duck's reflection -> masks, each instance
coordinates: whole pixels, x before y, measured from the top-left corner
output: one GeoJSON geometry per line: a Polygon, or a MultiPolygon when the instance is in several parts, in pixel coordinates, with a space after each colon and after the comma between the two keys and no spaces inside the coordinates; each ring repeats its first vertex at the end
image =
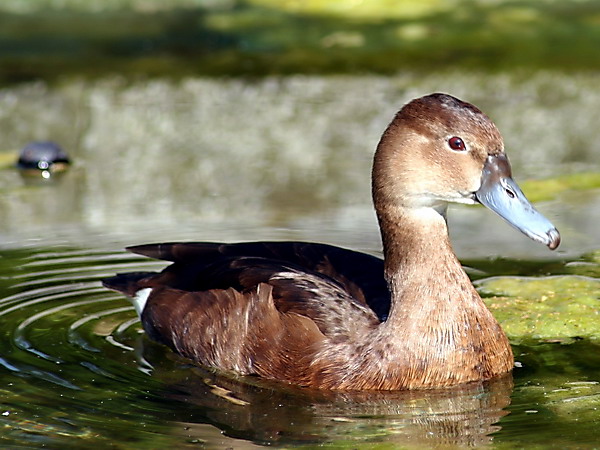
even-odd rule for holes
{"type": "Polygon", "coordinates": [[[336,394],[332,403],[315,403],[315,416],[325,426],[324,419],[351,418],[357,421],[358,428],[365,426],[374,426],[383,430],[382,437],[386,442],[432,446],[441,444],[467,446],[481,445],[493,441],[492,433],[500,430],[499,420],[509,412],[505,408],[509,405],[513,386],[511,374],[485,383],[476,383],[443,390],[336,394]]]}
{"type": "Polygon", "coordinates": [[[179,424],[176,430],[184,430],[186,439],[197,439],[205,442],[214,440],[205,433],[206,427],[198,425],[199,421],[217,426],[226,436],[245,439],[263,444],[274,443],[284,445],[331,442],[346,443],[392,443],[396,445],[425,446],[475,446],[489,444],[493,439],[493,433],[500,430],[499,420],[509,412],[504,409],[509,405],[513,386],[511,375],[481,383],[475,383],[442,390],[385,392],[329,392],[304,389],[247,377],[234,378],[216,374],[194,367],[183,380],[173,380],[173,373],[158,373],[155,368],[154,376],[170,380],[168,397],[196,406],[198,414],[179,424]]]}

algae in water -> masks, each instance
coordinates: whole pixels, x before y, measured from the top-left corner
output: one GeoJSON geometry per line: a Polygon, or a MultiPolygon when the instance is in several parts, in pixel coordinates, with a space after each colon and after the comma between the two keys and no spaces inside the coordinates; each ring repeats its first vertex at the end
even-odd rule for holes
{"type": "Polygon", "coordinates": [[[578,338],[585,338],[594,341],[600,340],[600,280],[576,275],[566,275],[536,278],[518,277],[494,277],[477,282],[478,288],[489,308],[499,321],[513,343],[525,342],[533,340],[568,342],[578,338]]]}

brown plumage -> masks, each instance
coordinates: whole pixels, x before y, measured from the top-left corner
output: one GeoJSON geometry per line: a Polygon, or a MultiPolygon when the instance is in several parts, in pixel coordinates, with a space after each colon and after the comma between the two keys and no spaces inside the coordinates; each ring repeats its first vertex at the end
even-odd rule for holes
{"type": "Polygon", "coordinates": [[[134,253],[174,262],[162,272],[122,274],[104,281],[104,285],[133,297],[143,325],[149,336],[199,364],[311,387],[344,390],[393,390],[443,387],[495,377],[512,370],[513,356],[506,336],[473,287],[451,248],[445,219],[447,202],[483,203],[532,238],[556,249],[560,239],[557,230],[529,204],[512,179],[500,134],[491,120],[475,107],[445,94],[434,94],[413,101],[400,110],[383,135],[376,152],[373,168],[373,196],[382,234],[385,262],[372,256],[323,244],[284,242],[226,244],[214,243],[182,243],[145,245],[128,248],[134,253]]]}

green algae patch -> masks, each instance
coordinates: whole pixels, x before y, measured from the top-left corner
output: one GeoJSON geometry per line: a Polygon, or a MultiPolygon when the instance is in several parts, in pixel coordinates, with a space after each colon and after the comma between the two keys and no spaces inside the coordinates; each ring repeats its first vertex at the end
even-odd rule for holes
{"type": "Polygon", "coordinates": [[[584,338],[600,342],[600,280],[581,276],[553,276],[540,278],[512,277],[496,277],[483,280],[477,283],[478,289],[487,305],[501,324],[504,330],[513,343],[533,341],[560,342],[569,342],[576,339],[584,338]]]}
{"type": "Polygon", "coordinates": [[[575,416],[582,420],[593,420],[597,421],[599,416],[598,409],[600,406],[600,383],[597,381],[570,381],[554,389],[548,390],[544,393],[546,400],[546,407],[561,415],[568,415],[575,416]]]}
{"type": "Polygon", "coordinates": [[[571,190],[587,190],[600,188],[600,173],[595,173],[578,173],[561,176],[548,179],[534,180],[528,180],[521,183],[522,189],[530,201],[535,202],[552,200],[562,193],[571,190]]]}

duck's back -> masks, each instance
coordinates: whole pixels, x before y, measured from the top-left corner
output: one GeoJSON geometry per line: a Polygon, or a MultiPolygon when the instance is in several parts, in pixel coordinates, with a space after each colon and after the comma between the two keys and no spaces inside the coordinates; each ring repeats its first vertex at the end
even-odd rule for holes
{"type": "Polygon", "coordinates": [[[167,345],[180,354],[206,365],[247,374],[256,374],[302,384],[313,356],[322,346],[337,342],[359,339],[379,324],[389,311],[389,293],[383,275],[383,261],[373,256],[323,244],[291,242],[263,242],[233,244],[197,243],[152,244],[128,248],[131,252],[174,262],[161,273],[136,273],[122,274],[104,281],[107,287],[120,291],[134,298],[145,330],[153,338],[167,345]]]}

